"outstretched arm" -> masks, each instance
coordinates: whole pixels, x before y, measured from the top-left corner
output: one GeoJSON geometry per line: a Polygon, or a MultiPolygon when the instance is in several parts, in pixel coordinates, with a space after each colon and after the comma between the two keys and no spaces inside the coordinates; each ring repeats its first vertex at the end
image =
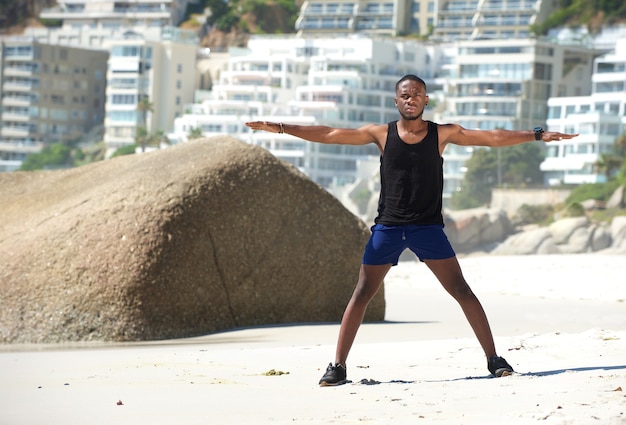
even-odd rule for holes
{"type": "MultiPolygon", "coordinates": [[[[518,130],[520,131],[498,129],[492,130],[468,130],[456,124],[445,124],[439,126],[439,139],[441,151],[449,143],[465,146],[479,146],[500,147],[516,145],[535,140],[535,134],[533,130],[518,130]]],[[[557,140],[570,139],[579,135],[556,132],[550,132],[544,131],[541,136],[541,141],[548,142],[557,140]]]]}
{"type": "Polygon", "coordinates": [[[339,144],[362,145],[375,143],[381,148],[381,139],[384,144],[386,132],[386,126],[370,124],[356,129],[350,129],[336,128],[325,126],[309,126],[279,123],[263,121],[255,121],[253,122],[246,122],[245,125],[254,130],[261,130],[276,133],[286,133],[313,142],[328,144],[339,144]]]}

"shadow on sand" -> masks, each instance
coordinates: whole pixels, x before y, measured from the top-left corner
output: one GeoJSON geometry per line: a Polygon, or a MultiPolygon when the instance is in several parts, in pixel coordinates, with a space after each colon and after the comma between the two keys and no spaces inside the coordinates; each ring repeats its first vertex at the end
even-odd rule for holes
{"type": "MultiPolygon", "coordinates": [[[[512,376],[531,377],[543,377],[557,375],[568,372],[584,372],[600,370],[609,371],[626,369],[626,365],[617,365],[615,366],[596,366],[584,367],[570,368],[554,370],[522,373],[516,373],[512,376]]],[[[379,381],[372,379],[362,379],[356,382],[348,381],[355,385],[368,385],[391,384],[413,384],[423,382],[435,383],[440,382],[449,382],[471,380],[494,379],[493,375],[487,375],[483,376],[472,376],[460,378],[437,380],[414,380],[410,381],[404,380],[379,381]]]]}

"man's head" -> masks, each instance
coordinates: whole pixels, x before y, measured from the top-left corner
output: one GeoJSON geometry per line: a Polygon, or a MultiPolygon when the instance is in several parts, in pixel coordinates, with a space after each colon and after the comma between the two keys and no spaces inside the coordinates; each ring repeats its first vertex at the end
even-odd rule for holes
{"type": "Polygon", "coordinates": [[[413,121],[421,119],[425,108],[428,103],[428,96],[426,93],[426,84],[422,79],[412,74],[408,74],[401,78],[396,84],[396,91],[395,104],[402,118],[409,121],[413,121]]]}
{"type": "Polygon", "coordinates": [[[408,80],[416,82],[422,85],[423,85],[425,91],[427,91],[426,82],[425,84],[424,80],[417,76],[413,74],[408,74],[404,76],[396,83],[396,84],[395,88],[397,93],[399,87],[403,82],[408,80]]]}

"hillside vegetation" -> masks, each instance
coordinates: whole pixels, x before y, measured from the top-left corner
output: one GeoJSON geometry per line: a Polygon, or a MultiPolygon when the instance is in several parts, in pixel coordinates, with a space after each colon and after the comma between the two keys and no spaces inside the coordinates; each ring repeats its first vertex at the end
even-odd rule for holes
{"type": "MultiPolygon", "coordinates": [[[[248,34],[263,33],[291,33],[295,31],[294,25],[302,0],[200,0],[198,5],[191,5],[195,12],[208,7],[212,12],[209,22],[218,30],[224,32],[235,32],[248,34]]],[[[587,26],[592,33],[597,33],[603,26],[626,22],[626,2],[622,0],[557,0],[559,9],[542,24],[533,28],[537,34],[545,34],[550,29],[561,26],[587,26]]],[[[57,0],[0,0],[0,32],[16,32],[37,18],[41,9],[55,5],[57,0]]]]}
{"type": "Polygon", "coordinates": [[[546,34],[550,29],[565,26],[586,26],[592,34],[598,33],[603,26],[626,22],[626,2],[623,0],[598,0],[594,1],[582,0],[558,0],[559,8],[544,22],[534,28],[535,32],[539,34],[546,34]]]}
{"type": "Polygon", "coordinates": [[[41,9],[54,5],[57,2],[54,0],[0,0],[0,33],[21,33],[24,27],[30,24],[37,19],[41,9]]]}

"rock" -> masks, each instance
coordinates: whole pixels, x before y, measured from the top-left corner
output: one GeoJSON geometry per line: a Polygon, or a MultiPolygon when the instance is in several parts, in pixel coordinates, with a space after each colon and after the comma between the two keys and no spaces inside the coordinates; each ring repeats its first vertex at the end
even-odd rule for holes
{"type": "Polygon", "coordinates": [[[610,247],[612,240],[610,230],[606,224],[599,224],[601,225],[594,226],[591,231],[590,246],[590,250],[593,252],[600,251],[610,247]]]}
{"type": "Polygon", "coordinates": [[[583,208],[586,211],[590,211],[602,209],[605,209],[606,205],[605,201],[601,201],[594,199],[590,199],[580,202],[580,204],[583,208]]]}
{"type": "Polygon", "coordinates": [[[610,228],[612,243],[611,247],[616,250],[622,251],[626,252],[626,216],[617,216],[612,219],[610,228]]]}
{"type": "MultiPolygon", "coordinates": [[[[226,136],[194,141],[149,153],[121,157],[63,171],[0,173],[0,185],[3,201],[0,205],[0,343],[87,341],[125,341],[188,337],[237,327],[298,322],[338,322],[357,280],[362,250],[370,234],[364,223],[346,210],[335,198],[292,167],[263,150],[226,136]]],[[[365,320],[384,320],[384,295],[382,290],[371,303],[365,320]]]]}
{"type": "Polygon", "coordinates": [[[546,254],[557,254],[561,253],[560,247],[556,245],[551,237],[547,237],[549,238],[544,239],[536,249],[535,254],[543,255],[546,254]]]}
{"type": "Polygon", "coordinates": [[[574,230],[564,244],[558,245],[557,246],[560,252],[565,253],[583,253],[589,251],[590,244],[591,232],[589,228],[585,227],[579,227],[574,230]]]}
{"type": "Polygon", "coordinates": [[[606,209],[615,208],[619,208],[617,209],[623,208],[625,204],[624,199],[625,186],[621,185],[615,190],[609,199],[606,204],[606,209]]]}
{"type": "Polygon", "coordinates": [[[566,244],[574,232],[578,229],[587,227],[589,224],[589,219],[585,216],[580,217],[564,218],[550,224],[549,229],[556,245],[566,244]]]}
{"type": "Polygon", "coordinates": [[[512,226],[508,217],[504,210],[497,210],[482,208],[454,211],[447,211],[445,217],[445,230],[446,234],[454,248],[458,252],[467,252],[491,243],[503,241],[508,235],[512,233],[512,226]]]}
{"type": "Polygon", "coordinates": [[[538,228],[533,230],[515,234],[509,237],[502,243],[497,246],[491,253],[499,255],[523,255],[534,254],[540,251],[545,254],[550,253],[557,253],[558,251],[552,239],[552,234],[548,228],[538,228]]]}

